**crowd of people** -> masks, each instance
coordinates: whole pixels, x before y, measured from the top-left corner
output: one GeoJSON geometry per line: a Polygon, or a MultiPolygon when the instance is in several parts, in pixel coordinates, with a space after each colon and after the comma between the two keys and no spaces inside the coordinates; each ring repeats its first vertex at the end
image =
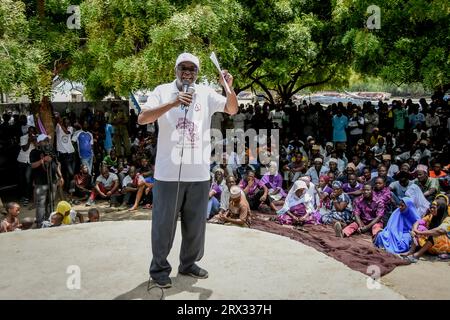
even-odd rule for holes
{"type": "MultiPolygon", "coordinates": [[[[206,218],[211,222],[251,227],[253,212],[257,211],[272,215],[271,220],[303,230],[304,224],[321,224],[332,225],[338,237],[350,237],[356,233],[369,233],[375,245],[395,254],[402,254],[413,263],[426,252],[447,258],[450,251],[449,171],[448,150],[450,127],[448,99],[434,95],[429,103],[422,98],[417,105],[410,100],[395,100],[389,103],[381,101],[376,105],[366,102],[361,106],[350,103],[325,106],[305,102],[272,105],[268,103],[240,106],[238,113],[232,116],[217,112],[213,115],[211,126],[225,134],[226,130],[269,129],[269,134],[275,129],[280,133],[279,145],[270,140],[258,149],[270,156],[276,147],[279,157],[269,163],[252,156],[247,145],[240,152],[245,155],[242,162],[236,150],[221,159],[212,154],[210,199],[206,218]]],[[[35,224],[38,228],[83,222],[82,216],[73,211],[73,206],[82,203],[92,207],[89,211],[89,221],[99,221],[96,201],[107,200],[111,205],[130,210],[152,207],[155,160],[157,145],[158,125],[139,126],[134,109],[128,114],[117,104],[113,104],[110,112],[93,112],[86,108],[77,116],[73,111],[55,115],[55,135],[53,139],[37,130],[25,115],[4,114],[0,129],[1,136],[17,146],[18,177],[20,200],[6,204],[7,215],[1,223],[0,232],[30,228],[30,220],[24,224],[17,220],[21,205],[26,207],[31,201],[36,210],[35,224]]],[[[236,140],[213,141],[225,149],[229,143],[235,148],[236,140]]]]}

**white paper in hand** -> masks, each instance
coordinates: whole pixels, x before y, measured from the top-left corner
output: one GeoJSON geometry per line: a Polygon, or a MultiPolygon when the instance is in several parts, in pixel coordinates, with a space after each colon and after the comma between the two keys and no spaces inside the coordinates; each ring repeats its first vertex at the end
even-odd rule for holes
{"type": "Polygon", "coordinates": [[[211,60],[218,70],[225,84],[225,88],[227,92],[227,93],[231,93],[231,91],[229,87],[227,82],[224,77],[221,69],[217,58],[214,52],[212,52],[210,56],[210,58],[211,60]]]}

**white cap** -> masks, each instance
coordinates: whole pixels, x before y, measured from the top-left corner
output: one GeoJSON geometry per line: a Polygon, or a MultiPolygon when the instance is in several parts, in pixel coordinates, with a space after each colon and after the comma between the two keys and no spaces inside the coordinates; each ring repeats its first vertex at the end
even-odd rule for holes
{"type": "Polygon", "coordinates": [[[187,52],[180,54],[177,59],[176,62],[175,66],[177,67],[180,63],[185,62],[190,62],[196,65],[199,70],[200,68],[200,63],[198,57],[195,56],[190,53],[185,53],[187,52]]]}
{"type": "Polygon", "coordinates": [[[39,134],[37,138],[37,143],[38,143],[47,139],[50,139],[51,137],[45,134],[39,134]]]}
{"type": "Polygon", "coordinates": [[[230,198],[235,199],[240,197],[241,195],[241,188],[239,186],[235,185],[230,188],[230,198]]]}

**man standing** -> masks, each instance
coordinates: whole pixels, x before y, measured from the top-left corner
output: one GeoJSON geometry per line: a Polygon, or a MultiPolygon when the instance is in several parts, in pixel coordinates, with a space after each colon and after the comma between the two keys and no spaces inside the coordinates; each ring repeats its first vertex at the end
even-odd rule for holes
{"type": "Polygon", "coordinates": [[[66,182],[66,190],[68,190],[75,173],[75,150],[72,143],[71,138],[73,132],[73,128],[70,124],[69,119],[65,118],[61,119],[58,114],[55,118],[57,123],[56,126],[56,145],[58,154],[59,162],[61,163],[62,171],[64,174],[64,179],[66,182]]]}
{"type": "Polygon", "coordinates": [[[84,120],[82,129],[73,134],[72,141],[77,143],[79,155],[80,156],[81,164],[85,164],[88,168],[88,173],[92,175],[93,157],[94,157],[93,148],[94,141],[92,133],[87,131],[88,129],[88,122],[84,120]]]}
{"type": "MultiPolygon", "coordinates": [[[[228,92],[226,98],[218,94],[211,88],[201,85],[195,84],[200,67],[199,58],[189,53],[182,53],[176,60],[175,68],[176,80],[159,86],[151,93],[138,118],[139,125],[151,123],[157,120],[159,125],[158,146],[155,169],[154,200],[152,223],[152,249],[153,257],[150,268],[150,275],[156,286],[163,288],[171,287],[170,273],[172,269],[167,260],[175,235],[178,213],[181,212],[182,243],[181,247],[179,273],[199,278],[207,278],[209,273],[194,263],[203,257],[209,186],[209,163],[203,159],[211,154],[210,135],[204,133],[210,129],[212,115],[216,112],[224,112],[230,115],[236,114],[238,109],[238,101],[232,89],[228,92]],[[184,90],[186,83],[195,88],[195,93],[184,90]],[[181,157],[187,153],[189,157],[181,157]]],[[[231,74],[224,70],[223,75],[230,89],[233,82],[231,74]]],[[[220,77],[220,84],[225,87],[222,77],[220,77]]]]}
{"type": "Polygon", "coordinates": [[[62,177],[60,165],[56,160],[55,153],[51,150],[51,146],[49,142],[50,137],[44,134],[40,134],[37,138],[38,148],[31,151],[29,156],[31,165],[35,189],[36,219],[37,227],[41,228],[42,222],[48,218],[53,209],[54,202],[56,195],[57,185],[58,181],[61,187],[64,182],[62,177]]]}

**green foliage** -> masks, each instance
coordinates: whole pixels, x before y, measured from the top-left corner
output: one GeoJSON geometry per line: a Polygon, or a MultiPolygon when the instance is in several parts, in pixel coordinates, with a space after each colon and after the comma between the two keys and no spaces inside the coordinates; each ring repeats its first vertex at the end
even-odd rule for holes
{"type": "Polygon", "coordinates": [[[380,76],[385,80],[396,85],[420,82],[428,89],[434,89],[450,85],[450,56],[450,3],[446,0],[410,0],[406,1],[400,0],[374,1],[364,0],[339,0],[340,5],[334,10],[334,18],[347,28],[342,42],[352,53],[353,61],[352,67],[358,72],[375,76],[380,76]],[[366,11],[367,7],[372,4],[379,5],[381,12],[381,30],[368,30],[365,23],[369,15],[366,11]]]}

